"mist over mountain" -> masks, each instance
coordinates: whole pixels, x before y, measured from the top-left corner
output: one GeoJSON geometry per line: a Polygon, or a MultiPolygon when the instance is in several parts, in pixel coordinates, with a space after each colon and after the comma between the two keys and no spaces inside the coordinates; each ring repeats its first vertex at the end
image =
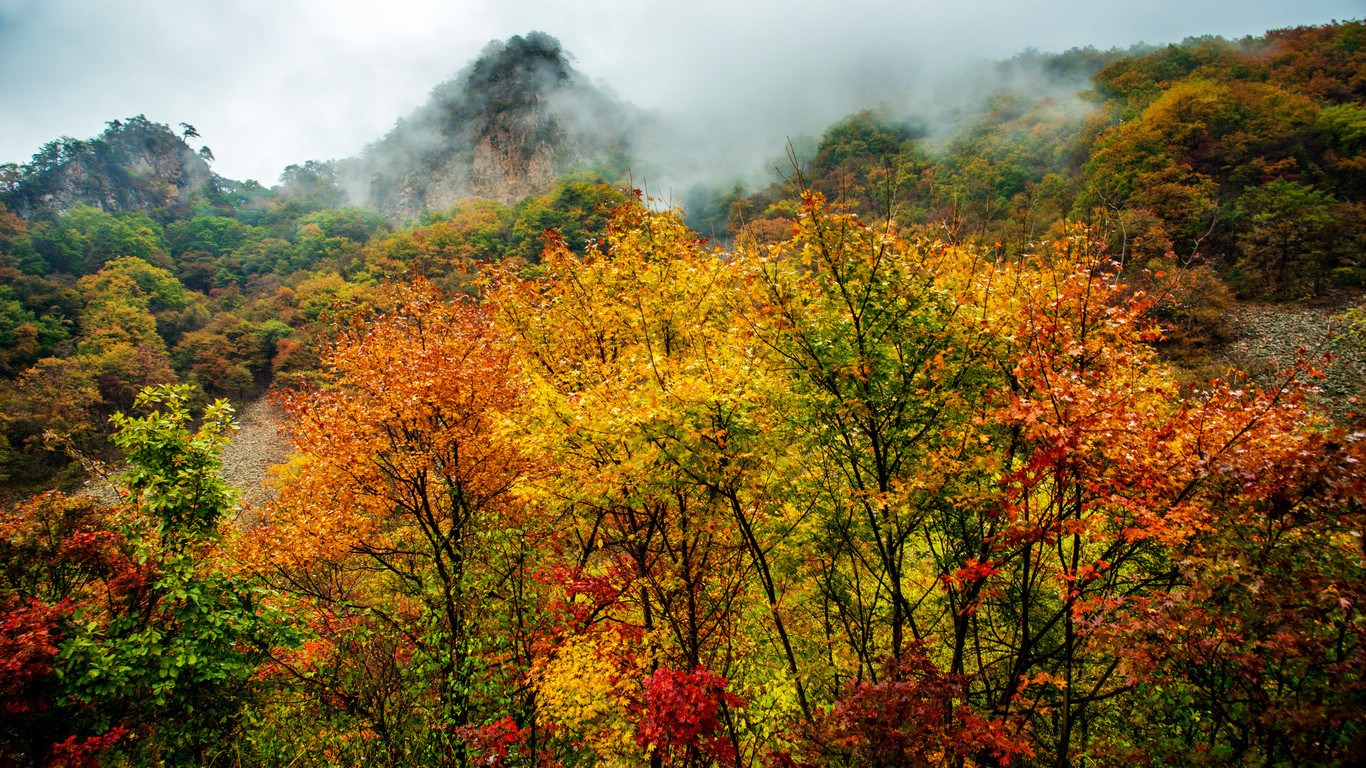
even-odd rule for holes
{"type": "MultiPolygon", "coordinates": [[[[300,158],[327,183],[336,183],[352,205],[372,207],[397,224],[474,197],[509,204],[545,192],[569,170],[582,169],[613,184],[639,186],[663,199],[683,204],[693,219],[711,217],[723,191],[761,189],[815,156],[820,133],[852,111],[876,109],[882,121],[906,126],[932,153],[1004,102],[994,97],[1009,93],[1010,110],[1025,111],[1037,107],[1076,118],[1092,108],[1079,94],[1089,88],[1089,77],[1108,62],[1139,51],[1075,49],[1060,55],[1029,50],[1003,62],[981,60],[933,75],[912,71],[885,71],[876,89],[845,93],[836,103],[821,95],[825,90],[799,89],[788,96],[794,111],[757,120],[719,110],[646,111],[620,99],[605,84],[595,83],[572,65],[574,58],[552,35],[535,31],[487,44],[480,56],[431,91],[428,101],[357,155],[344,159],[300,158]]],[[[88,142],[65,138],[45,146],[29,165],[15,167],[5,185],[9,208],[22,215],[48,203],[63,211],[81,203],[105,210],[153,210],[174,200],[183,203],[213,177],[206,161],[168,127],[140,118],[88,142]]]]}
{"type": "MultiPolygon", "coordinates": [[[[596,83],[573,66],[574,56],[549,34],[536,31],[487,44],[480,56],[431,90],[428,101],[355,156],[331,160],[299,158],[311,181],[303,187],[330,186],[333,199],[375,209],[395,225],[446,209],[463,199],[493,200],[507,206],[546,192],[569,171],[580,170],[612,185],[641,187],[658,198],[683,205],[691,223],[710,234],[725,233],[732,199],[763,190],[816,159],[823,141],[851,114],[866,111],[900,138],[885,146],[893,151],[912,137],[915,151],[931,158],[959,154],[966,144],[994,144],[1011,153],[1044,124],[1073,136],[1102,99],[1093,89],[1092,76],[1114,62],[1156,50],[1141,43],[1126,49],[1075,48],[1059,54],[1028,49],[1004,61],[975,60],[930,71],[890,69],[868,77],[877,86],[848,91],[832,102],[828,88],[795,86],[785,99],[792,107],[758,119],[726,111],[719,93],[713,108],[643,109],[615,96],[608,84],[596,83]]],[[[198,154],[170,128],[139,117],[124,124],[115,120],[100,138],[84,141],[64,137],[47,145],[25,166],[9,166],[0,190],[8,209],[25,217],[42,205],[62,212],[82,203],[104,210],[151,210],[175,203],[183,204],[214,179],[206,147],[198,154]]],[[[299,175],[287,169],[278,192],[285,197],[300,194],[299,175]]],[[[1039,156],[1029,178],[1040,177],[1064,158],[1039,156]]],[[[220,192],[239,188],[239,183],[221,179],[211,186],[220,192]]],[[[827,151],[823,161],[828,172],[833,155],[827,151]]]]}
{"type": "Polygon", "coordinates": [[[555,180],[574,168],[589,171],[611,183],[632,185],[689,209],[704,208],[717,190],[761,189],[790,171],[791,160],[809,162],[815,155],[819,134],[851,110],[875,109],[885,121],[902,124],[933,146],[941,146],[1000,104],[993,97],[1008,93],[1012,108],[1021,112],[1040,106],[1053,114],[1079,117],[1093,108],[1081,97],[1094,73],[1109,62],[1141,49],[1102,51],[1089,48],[1049,55],[1031,49],[1003,62],[977,61],[929,80],[912,73],[887,73],[886,82],[864,102],[854,94],[834,105],[803,91],[790,96],[808,112],[787,125],[700,110],[679,112],[641,109],[616,97],[605,84],[595,84],[572,66],[573,56],[553,36],[535,31],[503,41],[491,41],[477,59],[432,91],[429,101],[358,155],[331,164],[337,180],[353,204],[373,207],[391,221],[413,220],[423,212],[444,210],[463,198],[488,199],[510,205],[529,196],[547,192],[555,180]]]}
{"type": "Polygon", "coordinates": [[[491,42],[479,58],[454,77],[433,89],[430,101],[355,158],[337,162],[337,177],[355,203],[373,206],[391,220],[412,219],[424,210],[442,210],[465,198],[491,199],[510,205],[529,195],[544,193],[561,174],[576,167],[595,168],[618,174],[625,166],[633,127],[642,119],[637,111],[590,83],[570,65],[570,57],[555,38],[537,31],[502,42],[491,42]]]}
{"type": "MultiPolygon", "coordinates": [[[[570,54],[549,34],[533,32],[503,41],[491,41],[478,58],[432,90],[430,100],[355,157],[326,161],[310,159],[287,168],[281,189],[286,196],[297,193],[299,168],[317,183],[337,185],[353,205],[373,207],[395,223],[415,218],[424,212],[443,210],[463,199],[495,200],[507,205],[547,191],[567,171],[584,168],[617,182],[629,170],[632,137],[659,135],[650,118],[572,68],[570,54]]],[[[193,149],[186,141],[199,135],[188,123],[182,136],[168,126],[141,117],[111,121],[101,136],[87,140],[62,137],[43,146],[28,164],[8,166],[0,189],[0,202],[24,218],[43,206],[60,214],[82,204],[104,211],[148,211],[186,202],[208,185],[214,191],[239,188],[239,182],[215,177],[208,163],[214,158],[208,148],[193,149]]]]}

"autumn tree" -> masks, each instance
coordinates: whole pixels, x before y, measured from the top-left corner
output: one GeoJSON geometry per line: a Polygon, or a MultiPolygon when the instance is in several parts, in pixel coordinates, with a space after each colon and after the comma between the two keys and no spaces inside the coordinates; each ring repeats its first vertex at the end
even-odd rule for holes
{"type": "Polygon", "coordinates": [[[362,752],[388,764],[427,763],[462,766],[468,759],[462,737],[468,729],[509,715],[524,722],[525,679],[534,609],[530,604],[528,547],[540,540],[511,494],[512,486],[530,467],[499,431],[498,419],[519,397],[506,354],[481,309],[422,285],[395,289],[384,315],[345,326],[324,356],[326,373],[314,387],[286,393],[282,402],[294,419],[293,440],[299,455],[259,537],[254,563],[270,581],[295,597],[321,647],[311,661],[282,656],[281,668],[306,690],[318,690],[324,718],[352,718],[377,736],[362,752]]]}
{"type": "Polygon", "coordinates": [[[1098,732],[1096,755],[1151,765],[1178,762],[1195,765],[1222,765],[1246,759],[1293,765],[1351,765],[1366,739],[1359,715],[1366,697],[1357,669],[1366,650],[1366,622],[1358,609],[1366,582],[1361,556],[1363,440],[1359,428],[1328,427],[1306,405],[1307,389],[1316,381],[1313,367],[1303,363],[1267,392],[1247,389],[1238,381],[1214,389],[1189,408],[1204,422],[1200,443],[1216,469],[1192,483],[1198,528],[1172,547],[1171,589],[1117,611],[1122,623],[1104,633],[1122,646],[1120,669],[1135,686],[1131,698],[1139,715],[1098,732]]]}
{"type": "MultiPolygon", "coordinates": [[[[898,671],[910,663],[925,684],[959,685],[968,708],[945,752],[992,764],[1023,756],[1064,767],[1100,750],[1127,700],[1147,681],[1135,663],[1133,630],[1152,605],[1181,605],[1207,582],[1190,570],[1189,553],[1218,545],[1218,530],[1266,524],[1265,513],[1227,504],[1222,488],[1261,476],[1266,455],[1315,438],[1308,414],[1281,401],[1289,395],[1220,384],[1200,398],[1187,398],[1155,357],[1145,303],[1127,295],[1094,241],[1081,231],[1041,247],[1036,257],[1014,262],[983,262],[971,250],[902,242],[893,231],[825,210],[813,196],[797,238],[752,262],[754,292],[742,304],[788,390],[776,404],[794,427],[784,448],[806,468],[799,488],[814,521],[805,573],[817,586],[812,608],[826,628],[827,662],[810,668],[825,678],[824,696],[856,709],[867,695],[895,696],[898,671]]],[[[1351,511],[1345,477],[1292,494],[1319,546],[1332,546],[1335,517],[1351,511]]],[[[1310,450],[1296,464],[1315,477],[1341,477],[1352,459],[1310,450]]],[[[874,734],[826,728],[807,731],[823,750],[874,734]]],[[[1326,658],[1343,660],[1355,653],[1355,625],[1346,614],[1328,622],[1347,643],[1326,658]]],[[[1353,705],[1337,699],[1314,726],[1319,734],[1353,705]]],[[[1344,584],[1356,577],[1334,565],[1344,584]]]]}
{"type": "Polygon", "coordinates": [[[1359,743],[1360,571],[1360,435],[1317,422],[1292,379],[1265,392],[1238,380],[1188,389],[1157,358],[1150,298],[1128,286],[1096,233],[1074,227],[1008,261],[965,246],[903,238],[895,222],[868,224],[811,194],[804,199],[790,240],[711,252],[674,215],[631,204],[616,210],[602,240],[580,255],[552,236],[538,264],[502,264],[481,304],[450,298],[420,282],[345,316],[316,386],[288,394],[299,454],[245,564],[285,591],[308,640],[276,651],[268,683],[283,695],[256,713],[271,726],[251,741],[268,759],[516,764],[585,760],[635,765],[1080,765],[1093,762],[1287,759],[1299,753],[1340,765],[1359,743]],[[280,743],[304,722],[315,725],[307,743],[280,743]]]}
{"type": "MultiPolygon", "coordinates": [[[[789,524],[772,495],[781,472],[772,457],[753,450],[764,427],[751,398],[752,377],[761,376],[749,346],[735,343],[730,297],[737,274],[689,231],[675,213],[653,214],[638,202],[616,209],[603,241],[579,256],[563,240],[551,239],[532,280],[505,277],[492,299],[515,344],[529,387],[520,435],[547,462],[547,477],[535,487],[548,496],[548,510],[570,534],[565,553],[580,581],[605,580],[611,600],[597,607],[578,596],[592,619],[565,633],[572,648],[608,632],[620,681],[611,711],[589,733],[602,759],[673,759],[689,765],[753,760],[781,722],[806,705],[796,673],[797,663],[780,604],[784,590],[767,559],[789,524]],[[773,721],[749,720],[737,708],[757,697],[766,698],[773,721]],[[669,717],[696,717],[710,725],[683,738],[666,724],[669,717]],[[753,597],[766,609],[756,615],[738,608],[753,597]],[[636,629],[636,634],[607,630],[617,622],[636,629]],[[772,628],[774,636],[755,635],[754,623],[772,628]],[[648,704],[643,723],[636,708],[648,704]]],[[[543,661],[542,701],[547,718],[564,719],[558,676],[573,671],[558,650],[543,661]]]]}

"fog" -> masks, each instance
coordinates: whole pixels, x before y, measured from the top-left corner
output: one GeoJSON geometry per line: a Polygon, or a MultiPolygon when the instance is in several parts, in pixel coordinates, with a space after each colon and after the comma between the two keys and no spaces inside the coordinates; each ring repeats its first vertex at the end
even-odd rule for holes
{"type": "Polygon", "coordinates": [[[933,115],[983,84],[973,63],[1009,57],[1028,47],[1057,52],[1074,46],[1127,47],[1137,42],[1164,43],[1204,34],[1238,37],[1277,28],[1360,16],[1360,0],[1182,0],[1149,0],[1129,6],[1073,0],[966,0],[953,4],[920,0],[895,4],[879,0],[650,3],[589,0],[567,3],[542,0],[242,0],[209,4],[167,0],[0,0],[0,163],[25,162],[43,143],[63,135],[84,138],[99,134],[107,121],[139,114],[168,125],[192,123],[216,156],[215,171],[227,177],[273,183],[287,164],[354,156],[427,101],[432,88],[461,71],[489,42],[539,29],[559,39],[580,74],[687,135],[690,157],[678,158],[663,185],[688,184],[679,168],[692,167],[700,175],[715,165],[759,165],[782,154],[784,137],[813,134],[852,110],[890,103],[903,110],[933,115]]]}

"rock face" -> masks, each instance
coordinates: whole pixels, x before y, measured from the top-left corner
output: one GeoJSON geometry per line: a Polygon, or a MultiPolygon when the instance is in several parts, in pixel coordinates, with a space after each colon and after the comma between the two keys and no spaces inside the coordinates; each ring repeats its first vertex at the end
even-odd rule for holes
{"type": "Polygon", "coordinates": [[[414,218],[424,210],[444,210],[461,199],[475,197],[512,204],[526,196],[546,192],[557,176],[576,166],[607,166],[625,154],[632,113],[609,95],[588,83],[568,65],[568,57],[554,37],[535,32],[490,44],[479,58],[455,78],[435,88],[430,101],[360,156],[338,163],[338,177],[355,202],[373,206],[394,221],[414,218]]]}
{"type": "MultiPolygon", "coordinates": [[[[205,159],[165,125],[152,122],[141,115],[126,121],[113,121],[100,137],[85,141],[63,137],[44,146],[29,164],[19,167],[16,180],[0,192],[0,201],[19,216],[29,217],[37,208],[48,207],[61,214],[81,204],[107,211],[138,210],[149,212],[159,207],[188,202],[192,193],[215,179],[205,159]]],[[[187,126],[186,136],[194,132],[187,126]]]]}

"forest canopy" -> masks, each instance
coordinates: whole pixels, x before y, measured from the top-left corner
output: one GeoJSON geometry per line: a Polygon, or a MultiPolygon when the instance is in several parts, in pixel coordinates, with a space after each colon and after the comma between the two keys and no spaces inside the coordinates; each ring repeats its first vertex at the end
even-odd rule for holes
{"type": "Polygon", "coordinates": [[[976,248],[900,239],[893,224],[868,225],[808,194],[792,239],[718,258],[673,215],[622,204],[599,242],[582,255],[552,239],[532,276],[514,266],[492,272],[482,302],[417,281],[386,288],[370,312],[342,319],[310,384],[284,394],[296,454],[260,524],[245,532],[221,521],[229,497],[214,473],[227,422],[220,403],[197,434],[186,429],[183,388],[143,396],[163,404],[144,419],[118,417],[116,438],[134,466],[118,509],[46,495],[6,517],[7,639],[20,663],[5,728],[53,758],[78,749],[142,763],[182,755],[256,763],[878,765],[1291,761],[1346,765],[1362,744],[1361,618],[1364,433],[1325,422],[1304,404],[1315,371],[1305,366],[1268,391],[1238,380],[1186,395],[1155,355],[1148,300],[1127,294],[1098,243],[1080,229],[1018,261],[988,262],[976,248]],[[183,663],[197,675],[153,684],[155,706],[122,698],[148,684],[143,658],[183,663]],[[241,639],[196,646],[203,621],[241,639]],[[199,671],[214,670],[211,711],[202,704],[199,671]],[[173,707],[193,707],[207,719],[166,719],[173,707]]]}

